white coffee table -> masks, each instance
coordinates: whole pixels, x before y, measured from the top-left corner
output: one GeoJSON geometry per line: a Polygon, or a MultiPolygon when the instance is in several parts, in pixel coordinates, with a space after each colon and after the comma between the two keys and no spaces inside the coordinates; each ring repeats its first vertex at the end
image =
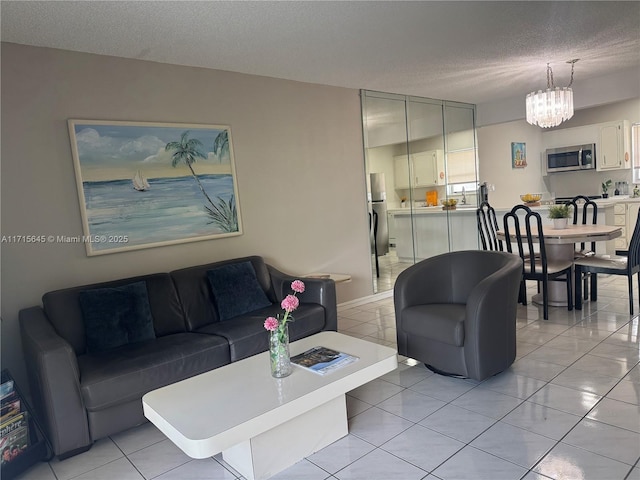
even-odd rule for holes
{"type": "Polygon", "coordinates": [[[322,332],[290,344],[291,356],[301,353],[315,346],[324,346],[360,357],[358,361],[323,376],[295,366],[291,375],[281,380],[271,377],[268,351],[260,354],[150,392],[142,398],[145,416],[191,458],[207,458],[222,452],[224,460],[249,480],[262,480],[270,477],[346,435],[348,431],[345,393],[394,370],[397,366],[397,353],[394,349],[334,332],[322,332]]]}

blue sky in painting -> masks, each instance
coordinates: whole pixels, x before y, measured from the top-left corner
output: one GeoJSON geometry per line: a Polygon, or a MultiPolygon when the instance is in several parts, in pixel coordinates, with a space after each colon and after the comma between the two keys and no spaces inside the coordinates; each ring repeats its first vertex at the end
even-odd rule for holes
{"type": "Polygon", "coordinates": [[[154,125],[120,125],[116,123],[106,124],[75,122],[74,131],[79,161],[83,171],[84,180],[96,180],[110,178],[126,178],[133,172],[139,169],[156,176],[180,176],[190,173],[181,169],[171,169],[172,151],[165,151],[166,144],[173,141],[179,141],[183,132],[189,131],[189,139],[197,139],[203,144],[198,148],[207,158],[197,160],[199,173],[230,173],[230,158],[227,154],[219,158],[213,152],[214,140],[225,128],[212,128],[189,125],[162,126],[154,125]],[[226,166],[226,171],[213,171],[209,168],[226,166]]]}

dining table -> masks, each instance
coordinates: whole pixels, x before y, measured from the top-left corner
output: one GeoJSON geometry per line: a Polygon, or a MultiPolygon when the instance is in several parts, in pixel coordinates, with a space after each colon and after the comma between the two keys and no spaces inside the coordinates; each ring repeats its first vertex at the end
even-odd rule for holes
{"type": "MultiPolygon", "coordinates": [[[[563,228],[554,228],[552,224],[544,224],[543,230],[544,243],[548,262],[557,261],[569,261],[573,263],[576,243],[588,243],[612,240],[622,235],[622,228],[618,226],[597,224],[570,224],[563,228]]],[[[549,282],[548,294],[548,306],[567,306],[568,302],[565,282],[549,282]]],[[[543,305],[542,293],[533,296],[533,303],[543,305]]],[[[534,241],[540,238],[536,228],[532,226],[532,234],[534,241]]],[[[506,235],[501,229],[497,234],[499,240],[506,241],[506,235]]],[[[522,237],[526,237],[526,227],[522,224],[520,228],[522,237]]],[[[515,234],[511,234],[512,242],[515,241],[515,234]]]]}

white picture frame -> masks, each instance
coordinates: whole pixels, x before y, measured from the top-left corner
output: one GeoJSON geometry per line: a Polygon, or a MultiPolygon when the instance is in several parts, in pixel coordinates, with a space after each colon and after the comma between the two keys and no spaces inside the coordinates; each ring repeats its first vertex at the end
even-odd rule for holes
{"type": "Polygon", "coordinates": [[[88,120],[69,119],[68,123],[84,234],[82,238],[89,256],[228,237],[243,234],[230,126],[217,125],[88,120]]]}

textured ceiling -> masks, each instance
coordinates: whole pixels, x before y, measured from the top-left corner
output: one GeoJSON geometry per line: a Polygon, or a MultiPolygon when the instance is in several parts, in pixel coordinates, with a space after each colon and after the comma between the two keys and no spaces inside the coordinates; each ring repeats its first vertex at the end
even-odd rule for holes
{"type": "Polygon", "coordinates": [[[232,71],[351,88],[360,88],[480,104],[546,87],[546,62],[552,63],[556,86],[568,85],[570,68],[565,62],[578,57],[574,83],[640,66],[640,2],[593,1],[517,2],[410,2],[388,1],[295,2],[127,1],[1,1],[1,41],[232,71]]]}

